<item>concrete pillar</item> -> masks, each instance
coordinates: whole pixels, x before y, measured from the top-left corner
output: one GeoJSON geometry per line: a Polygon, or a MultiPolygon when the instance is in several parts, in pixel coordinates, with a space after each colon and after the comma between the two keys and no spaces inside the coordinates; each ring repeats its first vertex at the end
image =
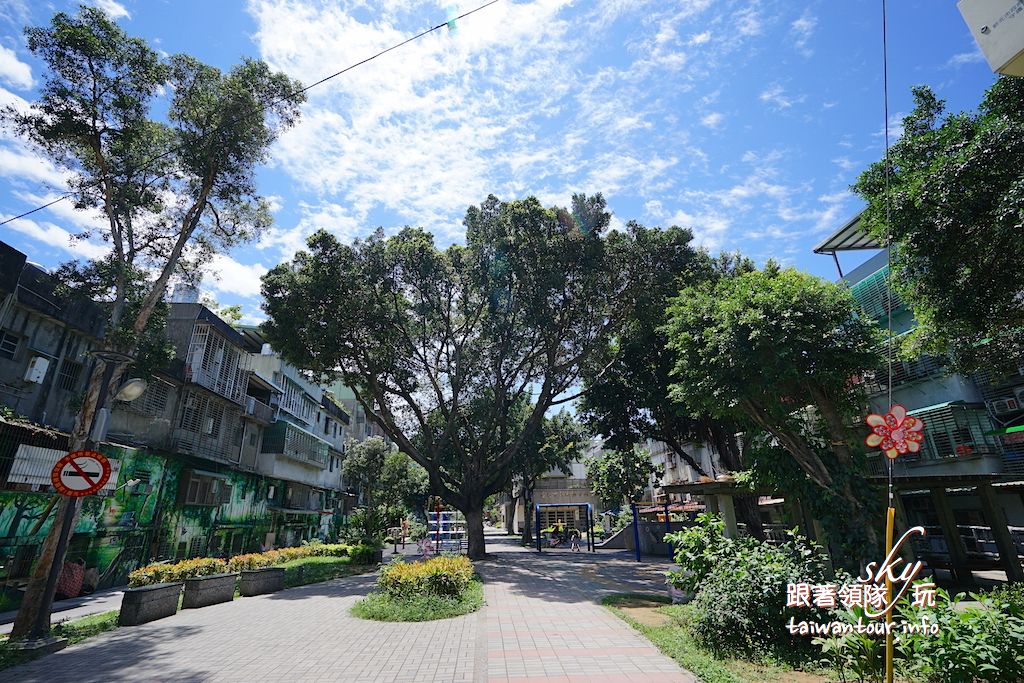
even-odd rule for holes
{"type": "Polygon", "coordinates": [[[728,538],[736,538],[738,534],[735,511],[734,507],[733,496],[728,494],[724,494],[719,497],[720,501],[721,514],[725,525],[725,530],[724,535],[728,538]]]}
{"type": "Polygon", "coordinates": [[[937,512],[950,555],[953,575],[956,580],[964,582],[972,581],[972,574],[967,565],[966,549],[961,538],[944,486],[939,486],[929,490],[937,512]]]}
{"type": "Polygon", "coordinates": [[[999,505],[994,491],[991,484],[983,484],[976,487],[981,502],[983,514],[991,529],[1003,564],[1007,575],[1007,579],[1011,581],[1024,581],[1024,571],[1017,553],[1016,547],[1008,528],[1008,521],[1002,509],[999,505]]]}
{"type": "Polygon", "coordinates": [[[705,501],[706,511],[716,515],[720,514],[719,503],[717,495],[711,495],[705,494],[705,501]]]}

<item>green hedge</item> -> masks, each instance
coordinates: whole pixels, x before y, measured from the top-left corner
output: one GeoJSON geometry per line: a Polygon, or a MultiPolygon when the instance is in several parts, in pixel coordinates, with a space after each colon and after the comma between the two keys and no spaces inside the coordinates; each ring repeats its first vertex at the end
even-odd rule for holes
{"type": "Polygon", "coordinates": [[[399,561],[385,566],[381,571],[377,584],[380,591],[394,598],[408,598],[419,595],[431,595],[449,597],[457,597],[464,592],[473,576],[472,563],[465,557],[455,557],[441,556],[410,563],[399,561]]]}

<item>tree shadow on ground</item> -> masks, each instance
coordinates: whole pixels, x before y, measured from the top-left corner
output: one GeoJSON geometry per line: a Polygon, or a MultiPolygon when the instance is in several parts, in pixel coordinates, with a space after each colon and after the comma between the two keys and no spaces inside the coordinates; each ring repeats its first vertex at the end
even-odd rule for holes
{"type": "Polygon", "coordinates": [[[620,551],[590,553],[584,551],[576,553],[555,549],[542,552],[526,551],[518,546],[517,539],[488,538],[490,554],[476,565],[484,580],[504,584],[514,593],[547,601],[567,603],[598,602],[605,596],[616,593],[637,592],[665,592],[664,572],[674,566],[665,558],[646,558],[640,563],[635,562],[631,553],[620,551]]]}
{"type": "Polygon", "coordinates": [[[211,680],[212,672],[199,670],[190,671],[179,653],[159,651],[156,646],[195,634],[201,628],[187,625],[175,626],[152,621],[153,626],[160,624],[160,628],[134,627],[124,627],[95,637],[55,653],[41,657],[29,663],[3,671],[0,677],[9,681],[51,683],[95,681],[127,681],[160,680],[160,671],[174,671],[174,681],[184,683],[211,680]]]}

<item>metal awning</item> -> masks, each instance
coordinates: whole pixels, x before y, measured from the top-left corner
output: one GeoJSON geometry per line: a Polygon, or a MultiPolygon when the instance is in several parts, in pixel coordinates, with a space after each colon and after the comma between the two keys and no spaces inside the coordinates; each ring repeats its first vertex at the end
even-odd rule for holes
{"type": "Polygon", "coordinates": [[[861,219],[861,214],[859,213],[813,249],[814,252],[820,254],[834,254],[840,251],[875,249],[881,249],[882,245],[864,229],[861,219]]]}

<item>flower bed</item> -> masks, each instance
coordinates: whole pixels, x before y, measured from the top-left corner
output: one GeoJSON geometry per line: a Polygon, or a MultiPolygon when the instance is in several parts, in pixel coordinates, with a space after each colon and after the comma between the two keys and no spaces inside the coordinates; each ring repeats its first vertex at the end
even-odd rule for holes
{"type": "Polygon", "coordinates": [[[372,593],[353,607],[353,615],[363,618],[386,621],[423,621],[455,617],[479,609],[483,603],[482,584],[474,577],[472,563],[465,557],[442,556],[409,563],[400,560],[383,567],[377,582],[378,591],[372,593]]]}
{"type": "Polygon", "coordinates": [[[251,553],[235,556],[226,561],[218,558],[198,558],[172,563],[153,564],[134,571],[129,575],[129,586],[134,588],[158,583],[182,581],[193,578],[228,572],[232,573],[281,565],[299,559],[309,557],[349,557],[352,565],[372,564],[374,554],[376,549],[369,546],[341,544],[328,544],[313,542],[301,546],[272,550],[260,553],[251,553]]]}
{"type": "Polygon", "coordinates": [[[181,582],[187,579],[222,573],[226,571],[227,564],[224,560],[216,558],[196,558],[169,564],[154,564],[135,570],[129,574],[129,586],[133,588],[155,584],[181,582]]]}

